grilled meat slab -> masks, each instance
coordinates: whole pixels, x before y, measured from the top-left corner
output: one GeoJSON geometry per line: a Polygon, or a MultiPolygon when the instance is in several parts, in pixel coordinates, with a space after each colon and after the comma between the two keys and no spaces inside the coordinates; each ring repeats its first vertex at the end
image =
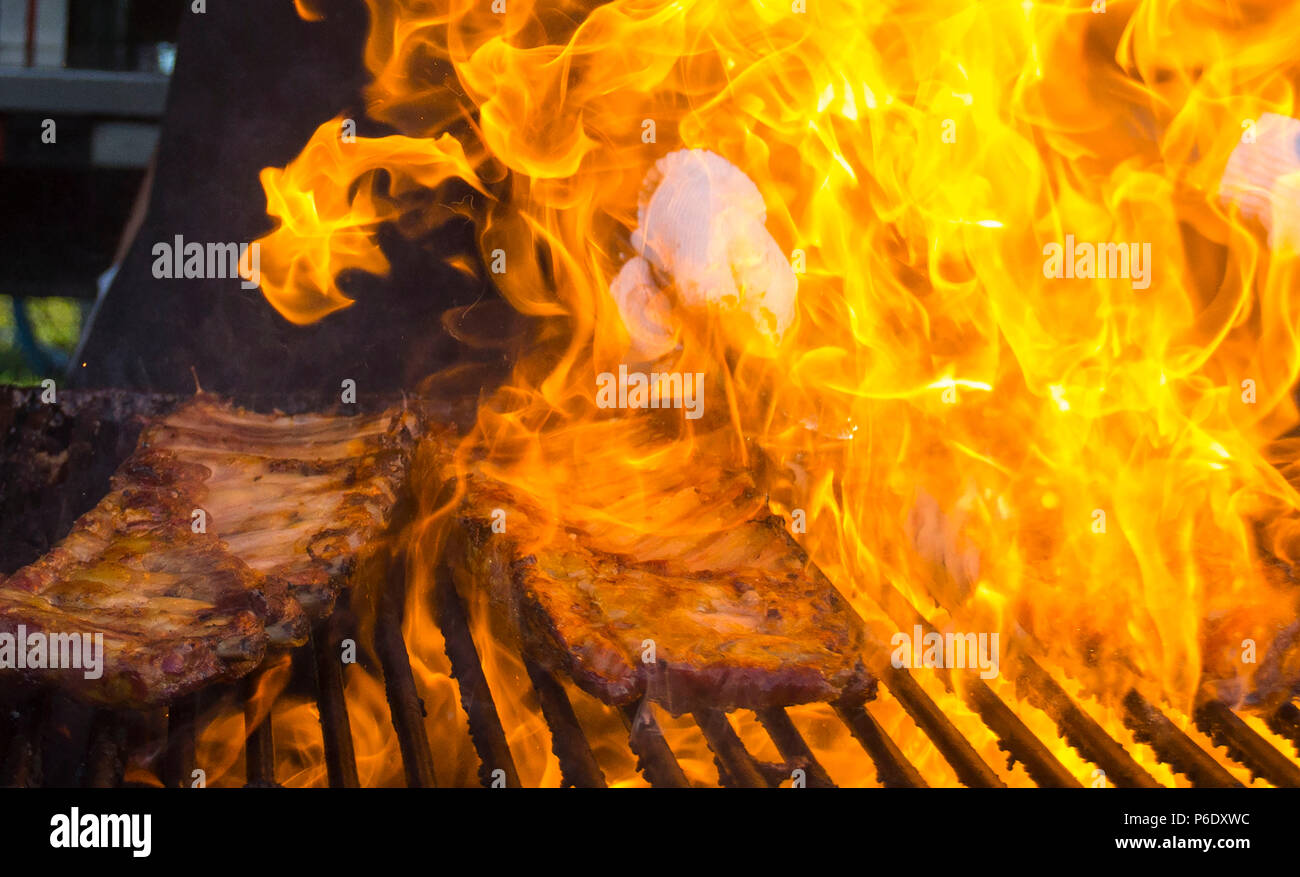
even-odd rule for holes
{"type": "Polygon", "coordinates": [[[70,534],[46,555],[0,583],[0,632],[55,634],[103,634],[102,675],[89,679],[84,668],[27,669],[27,677],[53,681],[93,701],[136,706],[167,701],[211,681],[246,674],[262,660],[268,642],[263,620],[270,614],[264,579],[226,551],[215,535],[192,532],[191,515],[203,471],[162,454],[141,454],[131,457],[115,477],[109,495],[76,522],[70,534]]]}
{"type": "Polygon", "coordinates": [[[690,467],[667,471],[656,483],[620,484],[618,473],[601,471],[601,489],[612,484],[609,495],[587,498],[579,488],[562,494],[571,513],[545,509],[524,483],[508,484],[480,466],[456,473],[442,452],[444,480],[458,476],[463,497],[449,544],[448,563],[461,591],[486,590],[496,615],[526,650],[551,667],[568,673],[580,687],[608,704],[622,705],[646,696],[678,714],[701,707],[753,709],[835,699],[863,699],[874,694],[874,681],[865,666],[866,632],[861,619],[810,561],[742,472],[726,472],[706,479],[690,467]]]}
{"type": "Polygon", "coordinates": [[[415,415],[402,407],[372,418],[250,413],[202,393],[143,430],[138,447],[113,476],[109,495],[76,522],[68,536],[45,556],[0,582],[0,632],[103,634],[103,675],[91,679],[78,669],[26,669],[27,677],[53,681],[96,702],[134,707],[167,702],[209,683],[244,675],[260,663],[268,647],[305,643],[310,619],[328,613],[360,554],[375,544],[390,521],[416,426],[415,415]],[[202,510],[207,528],[194,528],[195,511],[202,510]]]}
{"type": "Polygon", "coordinates": [[[374,543],[388,526],[418,427],[416,414],[404,408],[369,417],[263,414],[243,410],[203,394],[144,431],[140,446],[170,453],[181,461],[202,465],[208,473],[202,484],[201,502],[210,526],[234,555],[257,571],[286,583],[290,594],[314,620],[327,616],[363,548],[374,543]]]}

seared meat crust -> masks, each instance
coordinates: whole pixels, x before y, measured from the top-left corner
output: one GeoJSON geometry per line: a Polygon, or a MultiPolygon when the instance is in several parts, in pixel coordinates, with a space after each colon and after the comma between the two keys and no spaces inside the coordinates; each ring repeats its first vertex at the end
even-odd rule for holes
{"type": "Polygon", "coordinates": [[[77,521],[68,537],[39,560],[15,573],[0,585],[0,631],[14,634],[22,624],[27,633],[103,633],[103,677],[91,679],[79,668],[17,670],[31,680],[54,681],[94,702],[137,706],[165,702],[211,681],[244,675],[262,661],[268,639],[263,623],[270,613],[266,579],[229,554],[214,534],[193,532],[190,519],[202,471],[161,453],[134,455],[114,478],[113,491],[77,521]]]}
{"type": "Polygon", "coordinates": [[[143,432],[140,446],[172,453],[179,460],[203,466],[202,503],[211,526],[233,554],[257,571],[285,582],[289,593],[314,620],[328,615],[363,549],[375,543],[388,526],[418,427],[418,417],[409,409],[395,409],[376,416],[355,418],[324,415],[259,414],[201,395],[143,432]]]}
{"type": "Polygon", "coordinates": [[[40,681],[52,681],[94,702],[139,707],[167,702],[207,684],[244,675],[261,663],[267,649],[305,643],[310,619],[328,614],[360,554],[374,547],[389,524],[417,426],[415,415],[403,407],[369,418],[252,413],[202,393],[145,429],[135,452],[118,468],[105,499],[75,522],[70,534],[43,557],[0,582],[0,632],[103,633],[103,677],[90,679],[79,669],[9,671],[40,681]],[[206,527],[194,527],[196,511],[202,510],[206,527]]]}
{"type": "Polygon", "coordinates": [[[690,527],[656,539],[653,533],[619,527],[596,534],[544,512],[521,490],[474,470],[463,477],[464,496],[450,540],[448,561],[461,590],[486,589],[494,610],[527,651],[551,667],[565,671],[583,689],[607,703],[621,705],[647,696],[676,714],[702,707],[727,709],[764,707],[873,696],[875,683],[864,664],[867,632],[857,614],[815,567],[743,475],[729,472],[721,483],[664,497],[664,501],[690,505],[712,522],[691,533],[690,527]],[[493,517],[504,524],[504,532],[493,532],[493,517]]]}

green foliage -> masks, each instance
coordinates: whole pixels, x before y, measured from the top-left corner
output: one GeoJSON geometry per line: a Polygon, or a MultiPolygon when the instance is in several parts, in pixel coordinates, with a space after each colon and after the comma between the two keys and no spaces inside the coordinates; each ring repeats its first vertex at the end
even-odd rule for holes
{"type": "MultiPolygon", "coordinates": [[[[79,300],[66,298],[41,298],[27,300],[25,304],[38,340],[44,347],[57,349],[69,354],[75,349],[80,336],[82,321],[82,304],[79,300]]],[[[49,376],[36,373],[24,361],[18,345],[13,317],[12,297],[0,295],[0,384],[32,385],[49,376]]]]}

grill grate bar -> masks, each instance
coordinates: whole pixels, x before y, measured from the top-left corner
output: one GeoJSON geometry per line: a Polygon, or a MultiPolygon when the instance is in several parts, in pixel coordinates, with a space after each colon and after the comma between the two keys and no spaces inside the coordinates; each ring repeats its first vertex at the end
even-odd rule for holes
{"type": "Polygon", "coordinates": [[[310,645],[313,652],[317,703],[319,712],[328,781],[331,787],[359,788],[360,784],[347,709],[339,652],[343,631],[341,613],[335,612],[313,632],[310,645]]]}
{"type": "Polygon", "coordinates": [[[1237,779],[1135,690],[1131,690],[1124,700],[1125,724],[1133,731],[1135,739],[1151,746],[1160,759],[1187,777],[1197,786],[1226,788],[1243,786],[1237,779]]]}
{"type": "MultiPolygon", "coordinates": [[[[1079,788],[1081,784],[1031,731],[1015,713],[980,679],[972,674],[968,674],[962,694],[963,699],[998,737],[1000,748],[1009,754],[1008,769],[1016,760],[1023,764],[1027,772],[1040,787],[1060,787],[1079,788]]],[[[880,593],[881,606],[892,619],[909,627],[921,626],[926,633],[938,633],[937,629],[915,609],[911,602],[891,583],[885,582],[880,593]]],[[[951,674],[944,677],[944,683],[949,691],[953,690],[951,674]]]]}
{"type": "Polygon", "coordinates": [[[22,714],[21,710],[22,702],[16,696],[11,700],[7,697],[0,700],[0,783],[2,783],[5,765],[8,759],[9,746],[13,732],[22,714]]]}
{"type": "Polygon", "coordinates": [[[1230,755],[1257,775],[1280,787],[1300,787],[1300,769],[1251,728],[1220,700],[1206,700],[1195,710],[1194,719],[1198,727],[1217,744],[1226,746],[1230,755]]]}
{"type": "MultiPolygon", "coordinates": [[[[459,597],[444,570],[435,593],[437,614],[481,766],[485,786],[496,770],[503,770],[511,787],[520,783],[459,597]]],[[[721,710],[702,710],[693,715],[713,753],[722,785],[771,788],[797,767],[805,770],[808,787],[835,787],[783,707],[755,711],[785,763],[769,765],[752,757],[721,710]]],[[[389,589],[381,597],[375,638],[409,785],[433,785],[432,758],[401,628],[402,577],[390,570],[389,589]]],[[[1160,786],[1123,747],[1092,720],[1033,658],[1020,657],[1016,682],[1029,701],[1049,714],[1070,744],[1106,771],[1106,779],[1116,786],[1160,786]]],[[[14,705],[1,746],[0,786],[67,785],[66,776],[48,769],[45,749],[61,754],[53,729],[62,723],[57,691],[41,690],[14,705]]],[[[313,632],[314,666],[330,786],[359,786],[340,663],[335,660],[343,630],[342,613],[336,613],[313,632]]],[[[1125,725],[1164,762],[1200,787],[1239,787],[1243,784],[1163,713],[1134,690],[1123,701],[1125,725]]],[[[565,785],[602,788],[607,783],[562,683],[550,672],[526,656],[524,662],[550,732],[565,785]]],[[[887,669],[882,680],[967,786],[1004,785],[909,673],[887,669]]],[[[1193,714],[1197,726],[1241,764],[1276,786],[1300,787],[1300,768],[1220,700],[1207,700],[1193,714]]],[[[1040,787],[1080,785],[991,689],[972,678],[961,692],[1015,761],[1020,760],[1040,787]]],[[[82,753],[73,780],[91,788],[119,786],[125,773],[129,711],[81,708],[85,714],[76,740],[82,753]]],[[[656,787],[691,786],[646,701],[619,709],[639,771],[656,787]]],[[[925,787],[927,783],[862,704],[834,703],[835,711],[876,765],[878,779],[885,787],[925,787]]],[[[165,787],[188,786],[193,775],[199,694],[176,701],[167,712],[162,777],[165,787]]],[[[275,786],[274,743],[269,709],[262,722],[255,722],[254,700],[264,669],[242,679],[238,689],[245,715],[246,786],[275,786]]],[[[1290,702],[1265,717],[1270,729],[1300,745],[1300,709],[1290,702]]]]}
{"type": "Polygon", "coordinates": [[[719,710],[701,710],[692,714],[714,755],[722,784],[745,788],[766,788],[771,785],[765,777],[757,762],[746,749],[723,712],[719,710]]]}
{"type": "Polygon", "coordinates": [[[1269,727],[1273,732],[1289,739],[1300,754],[1300,710],[1292,703],[1286,703],[1273,713],[1267,716],[1266,721],[1269,727]]]}
{"type": "Polygon", "coordinates": [[[405,554],[399,553],[390,559],[386,585],[379,599],[375,633],[375,644],[382,668],[392,721],[398,738],[408,787],[436,787],[431,749],[424,724],[425,710],[416,688],[405,643],[401,631],[402,606],[405,594],[405,554]]]}
{"type": "Polygon", "coordinates": [[[929,785],[862,705],[837,702],[833,705],[838,715],[871,758],[877,769],[877,779],[885,788],[925,788],[929,785]]]}
{"type": "Polygon", "coordinates": [[[93,720],[91,735],[86,758],[84,785],[89,788],[105,788],[116,787],[121,784],[125,769],[126,726],[117,712],[107,709],[98,709],[93,720]]]}
{"type": "Polygon", "coordinates": [[[638,767],[649,782],[655,787],[688,788],[690,783],[664,737],[661,729],[652,714],[649,702],[640,700],[637,704],[624,706],[619,711],[629,732],[629,746],[638,759],[638,767]]]}
{"type": "Polygon", "coordinates": [[[245,747],[246,785],[252,787],[273,787],[277,785],[275,778],[273,732],[270,705],[267,705],[260,722],[256,714],[256,692],[265,670],[260,669],[245,677],[241,682],[246,732],[245,747]]]}
{"type": "Polygon", "coordinates": [[[470,632],[465,611],[446,567],[442,565],[437,572],[435,588],[435,614],[444,639],[444,648],[451,665],[451,675],[457,682],[461,704],[467,716],[470,736],[480,759],[480,783],[490,787],[494,771],[503,771],[507,788],[518,788],[521,784],[507,739],[470,632]]]}
{"type": "Polygon", "coordinates": [[[964,698],[967,704],[978,713],[984,722],[999,738],[1000,747],[1009,754],[1008,770],[1018,760],[1029,775],[1040,788],[1082,788],[1081,784],[1015,714],[983,681],[976,678],[968,680],[964,698]]]}
{"type": "Polygon", "coordinates": [[[167,739],[164,757],[163,784],[171,789],[190,785],[195,765],[195,735],[198,710],[198,695],[189,695],[173,703],[168,710],[167,739]]]}
{"type": "Polygon", "coordinates": [[[537,694],[543,714],[551,731],[552,749],[559,761],[564,784],[580,788],[605,788],[606,783],[603,773],[597,763],[564,689],[551,673],[526,656],[524,661],[527,672],[537,694]]]}
{"type": "Polygon", "coordinates": [[[41,781],[40,722],[41,717],[49,707],[50,694],[44,691],[21,701],[11,710],[14,717],[5,760],[0,775],[0,787],[30,787],[39,786],[41,781]]]}
{"type": "Polygon", "coordinates": [[[834,788],[835,784],[823,767],[817,760],[785,710],[779,707],[757,710],[757,716],[782,756],[792,768],[802,768],[806,774],[807,786],[811,788],[834,788]]]}
{"type": "Polygon", "coordinates": [[[990,788],[1005,787],[1005,783],[979,756],[966,739],[928,696],[908,671],[888,667],[882,681],[909,713],[918,726],[922,728],[953,768],[961,782],[971,788],[990,788]]]}
{"type": "Polygon", "coordinates": [[[50,787],[75,788],[81,784],[86,750],[88,745],[95,709],[83,701],[75,700],[58,691],[53,691],[41,716],[39,738],[41,749],[41,784],[50,787]]]}
{"type": "Polygon", "coordinates": [[[1017,690],[1026,689],[1030,702],[1044,711],[1056,722],[1066,740],[1086,758],[1099,766],[1105,773],[1108,781],[1119,787],[1160,788],[1161,784],[1136,762],[1129,753],[1076,704],[1054,679],[1029,656],[1021,656],[1019,660],[1019,673],[1016,680],[1017,690]]]}

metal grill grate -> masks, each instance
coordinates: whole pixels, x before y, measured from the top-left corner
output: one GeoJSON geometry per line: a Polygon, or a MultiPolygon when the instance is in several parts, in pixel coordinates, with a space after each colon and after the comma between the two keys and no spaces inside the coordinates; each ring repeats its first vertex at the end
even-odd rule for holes
{"type": "MultiPolygon", "coordinates": [[[[0,786],[115,786],[122,785],[129,755],[144,751],[155,756],[160,780],[167,786],[188,785],[195,766],[196,726],[215,693],[206,691],[151,713],[90,708],[53,691],[0,691],[0,786]]],[[[69,527],[79,509],[52,494],[94,496],[136,439],[132,417],[152,415],[174,403],[172,398],[111,392],[64,395],[58,406],[43,406],[31,390],[14,391],[0,401],[8,428],[0,460],[15,473],[31,467],[32,448],[69,453],[85,477],[69,485],[40,480],[41,490],[15,499],[46,511],[29,537],[31,555],[69,527]]],[[[1242,785],[1224,763],[1235,763],[1276,786],[1300,787],[1300,767],[1222,702],[1203,702],[1191,718],[1204,737],[1200,743],[1139,694],[1131,691],[1122,702],[1122,717],[1134,740],[1194,785],[1220,787],[1242,785]],[[1223,750],[1207,752],[1204,738],[1223,750]]],[[[448,576],[439,575],[431,597],[479,765],[480,783],[522,784],[464,609],[448,576]]],[[[396,572],[387,582],[376,609],[375,644],[408,786],[433,786],[439,740],[430,740],[400,623],[407,584],[396,572]]],[[[1162,784],[1033,658],[1020,655],[1010,670],[1017,695],[1046,714],[1069,745],[1119,787],[1148,787],[1162,784]]],[[[294,653],[295,676],[306,680],[319,711],[325,774],[330,787],[360,786],[339,652],[341,639],[352,635],[345,609],[314,630],[310,644],[294,653]]],[[[833,781],[784,709],[761,710],[757,717],[784,763],[772,765],[752,756],[721,711],[701,711],[692,716],[713,755],[721,783],[734,786],[772,786],[802,768],[809,786],[830,786],[833,781]]],[[[887,670],[879,681],[967,786],[999,786],[1002,780],[909,670],[887,670]]],[[[961,698],[995,736],[1001,749],[1041,787],[1079,787],[1081,782],[998,694],[978,678],[961,685],[961,698]]],[[[549,732],[565,785],[602,787],[607,781],[579,723],[564,685],[539,663],[523,663],[549,732]]],[[[834,712],[874,764],[878,781],[884,786],[925,786],[925,778],[873,713],[874,704],[838,703],[834,712]]],[[[648,704],[632,704],[619,711],[642,776],[654,786],[685,786],[690,783],[648,704]]],[[[245,782],[254,786],[276,784],[274,719],[259,717],[251,696],[261,681],[257,675],[228,690],[245,706],[245,782]]],[[[898,591],[886,585],[876,602],[901,629],[931,628],[898,591]]],[[[1300,750],[1300,708],[1290,702],[1263,719],[1269,730],[1300,750]]]]}
{"type": "MultiPolygon", "coordinates": [[[[120,786],[130,742],[161,747],[162,779],[167,786],[187,785],[194,767],[199,695],[184,699],[168,709],[164,726],[147,714],[80,707],[56,693],[42,691],[10,704],[0,783],[7,786],[120,786]]],[[[519,786],[521,781],[458,594],[443,574],[434,597],[437,615],[480,766],[479,781],[519,786]]],[[[809,788],[835,785],[784,709],[772,708],[756,713],[784,762],[769,764],[751,755],[722,711],[705,709],[692,715],[713,755],[721,784],[736,787],[773,787],[801,768],[809,788]]],[[[437,741],[430,741],[401,630],[402,579],[394,575],[379,602],[375,637],[407,785],[415,787],[433,786],[437,741]]],[[[1018,663],[1017,688],[1054,720],[1061,735],[1118,787],[1152,787],[1161,785],[1124,746],[1092,719],[1038,663],[1027,657],[1018,663]]],[[[309,663],[319,709],[325,766],[330,787],[359,786],[341,665],[336,658],[345,632],[337,612],[294,658],[309,663]]],[[[967,787],[995,787],[1004,783],[907,670],[894,670],[880,680],[967,787]]],[[[1136,739],[1196,786],[1231,787],[1242,783],[1156,707],[1134,692],[1123,701],[1124,721],[1136,739]]],[[[561,681],[534,661],[523,662],[549,729],[565,786],[600,787],[607,783],[561,681]]],[[[998,738],[1000,747],[1042,787],[1077,787],[1081,784],[998,696],[982,682],[974,681],[964,693],[966,701],[998,738]]],[[[1220,701],[1208,701],[1195,712],[1195,725],[1234,760],[1275,786],[1300,787],[1300,768],[1220,701]]],[[[875,765],[878,781],[886,787],[924,787],[927,782],[872,713],[872,704],[837,703],[834,711],[875,765]]],[[[620,710],[639,771],[653,786],[684,787],[690,782],[647,704],[634,704],[620,710]]],[[[238,687],[246,707],[245,778],[250,787],[276,784],[272,719],[258,720],[250,705],[259,680],[255,674],[238,687]]],[[[1265,719],[1272,731],[1300,743],[1300,710],[1289,703],[1265,719]]]]}

